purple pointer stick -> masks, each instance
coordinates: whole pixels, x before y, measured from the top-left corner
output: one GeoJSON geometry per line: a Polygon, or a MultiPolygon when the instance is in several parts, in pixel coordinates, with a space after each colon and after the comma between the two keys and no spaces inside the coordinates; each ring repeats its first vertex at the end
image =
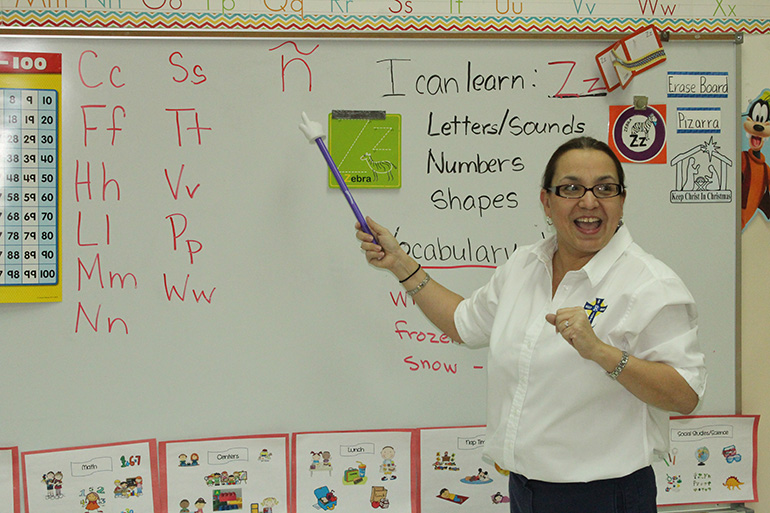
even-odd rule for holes
{"type": "Polygon", "coordinates": [[[363,231],[374,238],[374,243],[379,244],[368,226],[364,217],[357,205],[349,189],[345,183],[322,138],[318,138],[315,140],[318,146],[318,147],[333,173],[336,180],[350,207],[353,211],[363,231]]]}
{"type": "Polygon", "coordinates": [[[357,219],[362,230],[373,237],[373,243],[379,244],[374,235],[368,226],[351,193],[345,183],[323,140],[324,136],[323,129],[320,123],[314,122],[309,119],[306,113],[302,112],[303,123],[299,125],[300,130],[304,133],[310,143],[316,142],[329,167],[332,171],[339,186],[341,191],[346,198],[357,219]]]}

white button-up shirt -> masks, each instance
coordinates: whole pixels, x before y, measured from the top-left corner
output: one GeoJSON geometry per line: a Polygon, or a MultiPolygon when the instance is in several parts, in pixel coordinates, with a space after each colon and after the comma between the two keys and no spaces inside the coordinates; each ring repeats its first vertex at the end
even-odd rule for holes
{"type": "Polygon", "coordinates": [[[461,303],[455,313],[456,326],[464,343],[471,347],[489,346],[486,456],[502,467],[533,479],[554,482],[581,482],[624,476],[652,463],[653,451],[665,451],[668,444],[668,413],[640,401],[594,362],[582,358],[544,318],[562,307],[583,306],[599,339],[641,359],[667,363],[677,370],[701,398],[706,386],[705,359],[697,341],[697,314],[694,300],[680,278],[672,270],[636,245],[623,225],[606,246],[581,269],[567,273],[552,298],[552,258],[556,248],[555,237],[517,250],[507,263],[497,269],[489,283],[461,303]]]}

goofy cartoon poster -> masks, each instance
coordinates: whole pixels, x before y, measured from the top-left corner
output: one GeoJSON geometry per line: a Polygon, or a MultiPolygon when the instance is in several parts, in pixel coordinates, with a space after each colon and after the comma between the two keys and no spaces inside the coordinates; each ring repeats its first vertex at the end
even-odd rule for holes
{"type": "Polygon", "coordinates": [[[742,115],[744,133],[741,156],[742,182],[741,207],[741,214],[742,230],[759,211],[766,220],[770,220],[770,194],[767,189],[770,181],[770,168],[766,162],[766,142],[770,134],[770,89],[765,89],[759,96],[750,103],[747,112],[742,115]]]}

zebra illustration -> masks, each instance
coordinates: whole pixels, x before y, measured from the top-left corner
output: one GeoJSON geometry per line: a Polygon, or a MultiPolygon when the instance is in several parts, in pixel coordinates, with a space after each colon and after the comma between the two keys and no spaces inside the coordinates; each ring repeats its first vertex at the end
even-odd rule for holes
{"type": "Polygon", "coordinates": [[[636,136],[642,133],[645,139],[649,137],[649,132],[651,128],[657,124],[657,118],[651,113],[645,120],[633,123],[630,128],[630,136],[636,136]]]}
{"type": "Polygon", "coordinates": [[[375,181],[378,181],[378,175],[383,174],[387,174],[389,182],[394,179],[393,170],[396,166],[391,162],[387,160],[378,161],[374,161],[370,153],[366,152],[361,156],[360,160],[365,161],[374,174],[375,181]]]}

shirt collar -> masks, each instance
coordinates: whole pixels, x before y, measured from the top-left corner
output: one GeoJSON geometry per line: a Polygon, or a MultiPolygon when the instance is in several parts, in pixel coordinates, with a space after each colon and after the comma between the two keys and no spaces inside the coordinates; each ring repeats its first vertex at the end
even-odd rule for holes
{"type": "MultiPolygon", "coordinates": [[[[605,247],[604,247],[580,270],[586,274],[594,287],[599,283],[611,267],[633,242],[631,235],[624,223],[616,232],[605,247]]],[[[532,256],[547,265],[551,267],[553,256],[557,248],[556,234],[546,239],[535,244],[532,249],[532,256]]]]}

